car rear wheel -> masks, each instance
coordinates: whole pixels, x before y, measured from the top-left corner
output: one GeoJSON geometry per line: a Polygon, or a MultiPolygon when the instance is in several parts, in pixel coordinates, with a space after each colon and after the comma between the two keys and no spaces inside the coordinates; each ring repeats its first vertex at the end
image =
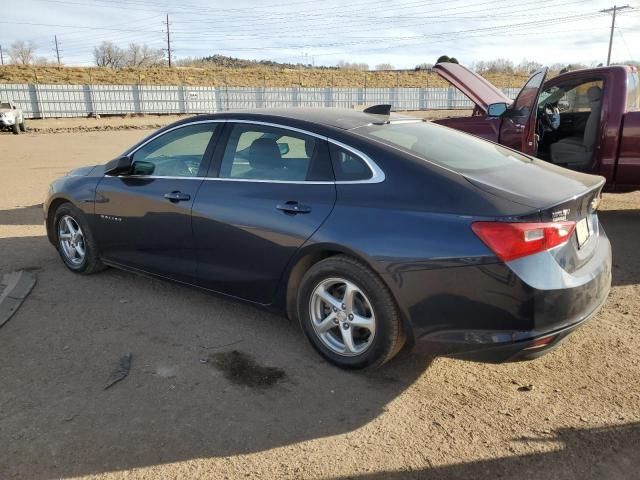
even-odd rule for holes
{"type": "Polygon", "coordinates": [[[339,367],[350,369],[377,368],[395,356],[401,349],[405,340],[398,309],[390,292],[376,274],[361,262],[346,256],[336,256],[323,260],[312,266],[302,279],[298,296],[298,315],[304,331],[314,348],[325,358],[339,367]]]}
{"type": "Polygon", "coordinates": [[[76,273],[90,274],[105,269],[99,258],[91,232],[82,211],[69,203],[64,203],[55,211],[54,223],[57,249],[65,265],[72,271],[76,273]]]}
{"type": "Polygon", "coordinates": [[[14,123],[12,127],[12,131],[14,135],[16,135],[20,134],[20,129],[18,123],[14,123]]]}

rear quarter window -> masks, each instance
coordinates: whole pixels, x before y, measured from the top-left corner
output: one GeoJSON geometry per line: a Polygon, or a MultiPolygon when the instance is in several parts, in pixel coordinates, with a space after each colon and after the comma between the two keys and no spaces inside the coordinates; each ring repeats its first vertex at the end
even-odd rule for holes
{"type": "Polygon", "coordinates": [[[372,178],[373,173],[363,159],[341,147],[331,144],[330,147],[330,153],[333,165],[335,177],[336,181],[357,181],[368,180],[372,178]]]}

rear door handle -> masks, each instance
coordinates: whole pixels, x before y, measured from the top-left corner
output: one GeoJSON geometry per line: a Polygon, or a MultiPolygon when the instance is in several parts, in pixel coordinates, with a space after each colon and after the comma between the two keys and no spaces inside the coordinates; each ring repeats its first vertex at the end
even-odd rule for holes
{"type": "Polygon", "coordinates": [[[187,201],[191,198],[189,194],[185,194],[179,191],[175,191],[168,193],[164,194],[164,197],[174,203],[182,201],[187,201]]]}
{"type": "Polygon", "coordinates": [[[299,204],[297,201],[288,201],[283,204],[278,204],[276,207],[277,209],[282,211],[287,214],[291,214],[293,215],[297,214],[310,213],[311,211],[311,207],[299,204]]]}

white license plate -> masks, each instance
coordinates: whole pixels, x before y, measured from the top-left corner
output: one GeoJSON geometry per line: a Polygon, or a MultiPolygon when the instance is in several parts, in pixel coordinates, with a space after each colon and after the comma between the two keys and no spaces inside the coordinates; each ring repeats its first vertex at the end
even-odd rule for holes
{"type": "Polygon", "coordinates": [[[579,248],[581,247],[586,243],[589,238],[591,233],[589,228],[589,224],[587,218],[580,220],[576,225],[576,234],[579,248]]]}

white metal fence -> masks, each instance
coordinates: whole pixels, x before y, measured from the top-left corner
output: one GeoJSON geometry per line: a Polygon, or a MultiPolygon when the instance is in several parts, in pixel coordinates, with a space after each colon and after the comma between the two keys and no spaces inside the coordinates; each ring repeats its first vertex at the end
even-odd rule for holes
{"type": "MultiPolygon", "coordinates": [[[[334,107],[351,108],[356,105],[391,104],[394,110],[465,109],[473,107],[473,103],[456,88],[296,88],[224,87],[126,85],[58,85],[36,84],[0,84],[0,101],[13,100],[24,111],[26,118],[69,117],[83,117],[94,115],[209,113],[234,109],[289,107],[334,107]]],[[[512,98],[517,94],[518,89],[508,88],[503,91],[512,98]]]]}

